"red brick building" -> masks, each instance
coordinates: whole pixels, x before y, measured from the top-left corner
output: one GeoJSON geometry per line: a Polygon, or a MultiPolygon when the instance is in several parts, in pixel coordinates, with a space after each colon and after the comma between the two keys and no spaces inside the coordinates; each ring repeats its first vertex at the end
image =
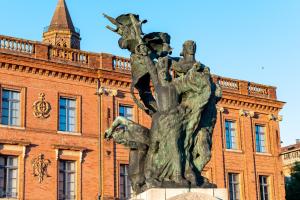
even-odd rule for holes
{"type": "MultiPolygon", "coordinates": [[[[43,42],[32,41],[0,35],[0,177],[0,199],[24,199],[28,200],[51,199],[81,199],[90,200],[97,199],[100,193],[103,199],[123,198],[129,195],[128,179],[126,172],[128,161],[128,150],[122,146],[102,140],[104,131],[118,115],[122,115],[146,126],[150,126],[150,120],[146,114],[136,106],[130,96],[130,64],[128,59],[105,53],[92,53],[80,50],[80,33],[74,26],[64,0],[59,0],[57,7],[50,25],[43,34],[43,42]]],[[[277,100],[275,87],[258,84],[246,81],[214,76],[215,81],[223,87],[223,97],[218,106],[218,117],[213,137],[213,149],[212,158],[203,173],[211,182],[222,188],[228,188],[231,199],[255,200],[253,199],[280,200],[285,199],[284,184],[280,154],[280,137],[279,122],[281,118],[278,114],[285,103],[277,100]]]]}

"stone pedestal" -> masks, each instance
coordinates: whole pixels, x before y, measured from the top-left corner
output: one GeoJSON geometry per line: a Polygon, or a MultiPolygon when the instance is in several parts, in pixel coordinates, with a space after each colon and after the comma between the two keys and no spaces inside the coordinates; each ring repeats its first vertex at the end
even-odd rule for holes
{"type": "Polygon", "coordinates": [[[195,188],[191,189],[181,188],[172,189],[164,188],[157,188],[153,189],[150,189],[136,196],[131,198],[130,200],[228,200],[228,196],[227,191],[226,189],[208,188],[209,189],[195,188]]]}

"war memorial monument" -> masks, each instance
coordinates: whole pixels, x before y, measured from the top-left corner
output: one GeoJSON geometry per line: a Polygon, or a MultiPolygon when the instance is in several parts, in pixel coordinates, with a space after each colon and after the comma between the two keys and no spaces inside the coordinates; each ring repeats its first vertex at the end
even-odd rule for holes
{"type": "MultiPolygon", "coordinates": [[[[286,195],[284,178],[286,159],[282,160],[280,123],[282,119],[280,112],[286,103],[277,98],[278,89],[274,86],[234,78],[219,76],[217,71],[210,72],[208,67],[201,63],[195,58],[196,46],[195,42],[189,40],[176,47],[176,53],[171,54],[174,44],[175,32],[172,37],[158,28],[144,29],[148,25],[136,15],[119,13],[107,18],[89,18],[93,12],[90,8],[96,2],[83,2],[84,6],[71,0],[74,9],[79,6],[80,13],[75,14],[86,25],[82,32],[74,24],[67,5],[67,0],[58,0],[55,9],[50,7],[54,2],[40,5],[21,1],[17,5],[8,0],[1,13],[3,23],[0,35],[0,199],[39,200],[64,200],[68,199],[85,200],[126,200],[223,199],[243,199],[284,200],[286,195]],[[92,42],[99,48],[104,48],[105,43],[116,46],[119,38],[119,46],[126,52],[131,52],[130,56],[122,57],[113,52],[91,52],[82,45],[92,42]],[[49,14],[51,9],[54,13],[50,22],[44,19],[45,28],[31,20],[41,16],[39,10],[49,14]],[[96,19],[101,25],[96,28],[109,34],[98,34],[97,40],[82,33],[94,32],[92,23],[96,19]],[[25,39],[36,30],[39,30],[43,40],[25,39]],[[22,18],[22,12],[10,12],[22,9],[25,4],[31,8],[30,12],[26,12],[26,18],[22,18]],[[109,30],[104,27],[110,24],[109,30]],[[13,33],[10,27],[15,27],[13,33]]],[[[124,10],[132,5],[115,4],[110,1],[95,7],[95,13],[108,8],[124,10]]],[[[255,65],[235,66],[240,64],[226,62],[225,65],[233,70],[256,70],[255,65]]],[[[151,1],[147,2],[148,7],[136,6],[150,10],[158,6],[151,1]]],[[[258,75],[263,77],[262,82],[267,81],[270,74],[262,71],[258,75]]],[[[249,60],[256,52],[240,52],[249,60]]],[[[253,44],[258,50],[265,50],[261,44],[253,44]]],[[[215,3],[210,3],[214,11],[206,10],[214,16],[215,3]]],[[[228,12],[235,11],[237,7],[228,6],[228,12]]],[[[230,31],[227,27],[214,27],[219,30],[230,31]]],[[[234,32],[246,37],[248,32],[234,32]]],[[[175,26],[181,28],[185,25],[177,22],[175,26]]],[[[165,17],[161,19],[161,25],[165,25],[165,17]]],[[[215,32],[226,39],[226,34],[215,32]]],[[[236,54],[230,54],[231,59],[236,59],[236,54]]],[[[236,38],[231,38],[233,43],[237,44],[236,38]]],[[[243,4],[241,10],[248,11],[243,4]]],[[[189,32],[189,28],[178,32],[189,32]]],[[[223,18],[217,21],[227,23],[223,18]]],[[[239,31],[241,27],[231,26],[239,31]]],[[[167,8],[171,11],[174,3],[167,8]]],[[[288,150],[287,155],[296,150],[288,150]]],[[[220,44],[221,49],[228,46],[220,44]]],[[[151,24],[156,22],[152,19],[151,24]]]]}
{"type": "Polygon", "coordinates": [[[209,197],[197,192],[197,188],[216,188],[207,179],[201,176],[201,172],[211,157],[212,135],[216,120],[216,104],[222,96],[221,88],[213,82],[209,68],[195,59],[196,43],[191,40],[184,41],[182,52],[179,57],[171,57],[172,49],[170,45],[170,34],[162,32],[155,32],[144,34],[142,30],[142,24],[146,23],[146,20],[140,20],[138,15],[132,14],[124,14],[114,18],[103,14],[117,28],[106,27],[121,36],[118,42],[120,48],[130,51],[130,61],[132,69],[131,73],[132,77],[131,95],[135,103],[151,117],[152,121],[150,129],[123,117],[117,117],[109,129],[104,133],[107,140],[113,139],[116,143],[125,145],[130,148],[129,174],[132,188],[135,194],[147,193],[152,188],[163,188],[181,192],[183,188],[196,191],[177,196],[167,199],[220,199],[213,197],[209,197]]]}

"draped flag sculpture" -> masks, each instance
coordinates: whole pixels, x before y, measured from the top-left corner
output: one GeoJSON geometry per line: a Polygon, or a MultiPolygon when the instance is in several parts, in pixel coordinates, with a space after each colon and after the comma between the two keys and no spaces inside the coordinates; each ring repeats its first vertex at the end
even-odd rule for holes
{"type": "Polygon", "coordinates": [[[130,148],[129,174],[133,190],[138,193],[153,187],[214,187],[201,175],[201,171],[211,158],[212,135],[216,119],[216,104],[221,97],[221,88],[213,82],[209,68],[195,59],[196,43],[190,40],[184,42],[181,57],[171,57],[172,49],[170,45],[170,34],[161,32],[154,32],[147,34],[142,33],[142,24],[146,23],[146,20],[141,21],[138,15],[132,14],[124,14],[114,18],[104,15],[117,28],[107,27],[108,29],[120,35],[119,44],[120,48],[130,51],[130,58],[132,78],[131,95],[136,104],[152,118],[152,123],[150,129],[123,117],[117,117],[110,128],[105,133],[106,140],[113,139],[116,143],[123,144],[130,148]],[[134,92],[135,88],[138,92],[138,98],[134,92]]]}

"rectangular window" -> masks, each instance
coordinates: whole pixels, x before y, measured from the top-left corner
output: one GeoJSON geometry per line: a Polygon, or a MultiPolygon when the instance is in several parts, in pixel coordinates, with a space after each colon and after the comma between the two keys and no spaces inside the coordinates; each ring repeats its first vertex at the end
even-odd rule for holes
{"type": "Polygon", "coordinates": [[[1,114],[2,112],[1,120],[1,124],[5,125],[14,126],[20,126],[20,120],[21,122],[20,115],[20,92],[16,91],[3,89],[2,92],[2,97],[1,114]]]}
{"type": "Polygon", "coordinates": [[[229,188],[230,200],[240,200],[240,187],[239,178],[239,174],[235,173],[230,173],[228,174],[229,184],[229,188]]]}
{"type": "Polygon", "coordinates": [[[59,200],[75,200],[76,198],[76,162],[74,161],[60,160],[59,165],[59,200]]]}
{"type": "Polygon", "coordinates": [[[76,99],[72,99],[68,98],[60,97],[59,102],[59,131],[74,132],[76,132],[76,99]]]}
{"type": "Polygon", "coordinates": [[[226,148],[229,149],[237,149],[237,139],[236,126],[236,122],[227,120],[225,122],[226,139],[226,148]]]}
{"type": "Polygon", "coordinates": [[[18,171],[18,158],[15,156],[2,156],[1,154],[0,159],[0,198],[17,198],[18,194],[17,193],[18,171]]]}
{"type": "Polygon", "coordinates": [[[120,167],[120,174],[119,185],[120,199],[125,200],[125,199],[129,199],[131,196],[131,185],[128,174],[128,164],[121,164],[120,167]]]}
{"type": "Polygon", "coordinates": [[[270,199],[269,195],[269,191],[268,176],[259,175],[261,176],[259,176],[260,190],[260,200],[268,200],[270,199]]]}
{"type": "Polygon", "coordinates": [[[260,125],[255,125],[256,142],[256,151],[259,152],[266,152],[266,138],[265,127],[260,125]]]}
{"type": "Polygon", "coordinates": [[[133,120],[133,108],[129,106],[120,105],[119,108],[119,116],[125,117],[126,118],[130,120],[133,120]]]}

